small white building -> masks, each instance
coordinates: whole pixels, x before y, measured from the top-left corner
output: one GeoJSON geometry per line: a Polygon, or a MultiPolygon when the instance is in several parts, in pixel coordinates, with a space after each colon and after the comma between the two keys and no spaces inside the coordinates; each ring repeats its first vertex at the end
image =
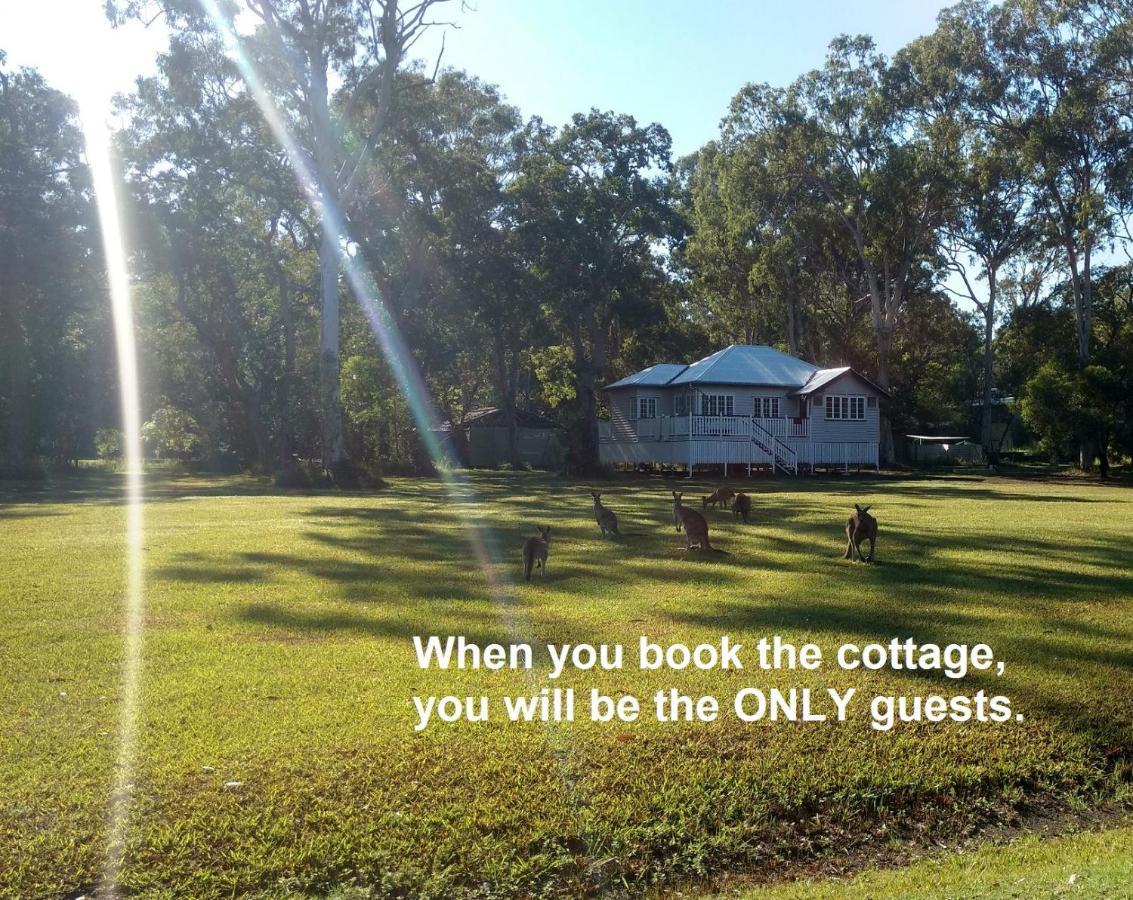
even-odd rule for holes
{"type": "Polygon", "coordinates": [[[657,364],[606,386],[611,419],[600,424],[600,461],[605,464],[661,464],[686,466],[691,474],[696,465],[763,467],[793,473],[818,466],[879,466],[880,422],[879,401],[887,392],[849,367],[824,369],[768,346],[732,345],[690,365],[657,364]]]}

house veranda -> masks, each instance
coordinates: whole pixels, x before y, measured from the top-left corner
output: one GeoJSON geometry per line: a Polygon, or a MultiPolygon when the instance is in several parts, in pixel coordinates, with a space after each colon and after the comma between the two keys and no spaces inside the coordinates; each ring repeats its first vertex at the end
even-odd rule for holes
{"type": "Polygon", "coordinates": [[[794,474],[820,467],[844,469],[879,466],[881,388],[848,367],[824,369],[768,346],[732,345],[692,364],[657,364],[606,386],[611,418],[600,425],[600,459],[604,464],[637,467],[643,465],[683,466],[691,473],[699,466],[743,467],[748,473],[758,468],[794,474]]]}

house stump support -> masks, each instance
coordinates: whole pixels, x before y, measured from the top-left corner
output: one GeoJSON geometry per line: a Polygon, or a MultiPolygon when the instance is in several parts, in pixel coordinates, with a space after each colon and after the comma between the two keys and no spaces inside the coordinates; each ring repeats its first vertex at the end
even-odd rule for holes
{"type": "Polygon", "coordinates": [[[688,437],[689,453],[688,476],[691,480],[693,476],[694,462],[693,417],[693,401],[695,397],[695,390],[691,388],[688,394],[689,401],[688,406],[688,437]]]}

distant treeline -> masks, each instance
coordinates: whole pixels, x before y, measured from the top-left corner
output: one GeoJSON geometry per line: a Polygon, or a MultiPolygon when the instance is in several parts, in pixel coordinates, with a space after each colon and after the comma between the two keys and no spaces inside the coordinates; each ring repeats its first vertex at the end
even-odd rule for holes
{"type": "MultiPolygon", "coordinates": [[[[566,426],[572,468],[594,467],[602,384],[656,361],[687,361],[732,342],[769,343],[824,365],[853,364],[891,392],[883,438],[892,458],[895,433],[972,433],[994,450],[997,408],[1017,412],[1044,453],[1104,469],[1133,450],[1133,270],[1129,224],[1133,193],[1133,27],[1127,2],[963,2],[941,14],[937,29],[887,59],[866,36],[835,38],[825,65],[785,87],[745,84],[725,112],[719,137],[691,156],[674,161],[664,127],[593,109],[558,127],[525,117],[472,74],[413,63],[410,54],[437,4],[341,0],[316,5],[260,0],[241,17],[238,54],[228,4],[210,18],[194,0],[134,1],[108,5],[114,18],[164,16],[172,37],[157,72],[121,100],[117,153],[123,169],[148,454],[304,477],[303,467],[348,485],[361,474],[428,466],[421,430],[429,400],[441,418],[457,421],[477,406],[498,405],[514,436],[515,410],[548,412],[566,426]]],[[[120,451],[116,365],[99,237],[74,104],[30,69],[12,70],[0,55],[0,468],[9,477],[120,451]]]]}

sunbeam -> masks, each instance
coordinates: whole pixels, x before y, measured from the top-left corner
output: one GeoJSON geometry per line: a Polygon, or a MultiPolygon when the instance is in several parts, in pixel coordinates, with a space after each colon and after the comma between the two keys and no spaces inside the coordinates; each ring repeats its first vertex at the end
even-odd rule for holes
{"type": "MultiPolygon", "coordinates": [[[[323,228],[330,233],[339,252],[343,272],[353,295],[363,311],[381,351],[396,380],[453,507],[472,507],[478,503],[474,486],[450,469],[435,432],[439,419],[421,371],[382,300],[376,284],[358,256],[347,252],[352,243],[342,214],[331,197],[319,189],[320,179],[308,162],[308,158],[296,142],[230,19],[223,13],[215,0],[198,0],[216,28],[275,139],[284,150],[298,182],[312,208],[318,210],[323,228]]],[[[511,585],[496,575],[497,563],[491,548],[496,544],[479,516],[471,512],[463,517],[465,527],[464,536],[485,579],[490,596],[511,639],[518,643],[532,643],[533,626],[530,618],[517,602],[511,585]]],[[[549,722],[545,724],[546,739],[575,814],[581,822],[581,806],[576,802],[574,781],[566,768],[565,737],[549,722]]],[[[526,670],[526,678],[533,691],[543,686],[534,670],[526,670]]]]}
{"type": "Polygon", "coordinates": [[[94,91],[80,99],[80,111],[86,155],[96,200],[112,309],[118,366],[121,415],[127,473],[126,512],[126,588],[124,596],[124,641],[119,691],[118,753],[110,803],[108,832],[101,895],[116,897],[126,841],[130,794],[137,755],[137,723],[142,656],[144,588],[142,562],[143,522],[143,493],[139,383],[133,315],[117,185],[118,179],[111,151],[111,133],[106,120],[110,107],[109,98],[94,91]]]}
{"type": "MultiPolygon", "coordinates": [[[[449,469],[435,431],[439,418],[418,366],[382,301],[375,282],[357,257],[346,250],[351,244],[343,216],[328,193],[319,189],[320,179],[291,133],[231,22],[214,0],[198,0],[215,26],[274,137],[283,149],[312,208],[318,210],[322,225],[333,237],[348,285],[363,311],[381,351],[397,382],[428,452],[436,466],[453,503],[465,505],[475,501],[475,493],[470,484],[449,469]]],[[[513,618],[517,613],[503,586],[493,573],[489,544],[480,526],[470,523],[467,537],[486,578],[493,597],[506,610],[505,621],[509,628],[519,629],[522,624],[513,618]]]]}

